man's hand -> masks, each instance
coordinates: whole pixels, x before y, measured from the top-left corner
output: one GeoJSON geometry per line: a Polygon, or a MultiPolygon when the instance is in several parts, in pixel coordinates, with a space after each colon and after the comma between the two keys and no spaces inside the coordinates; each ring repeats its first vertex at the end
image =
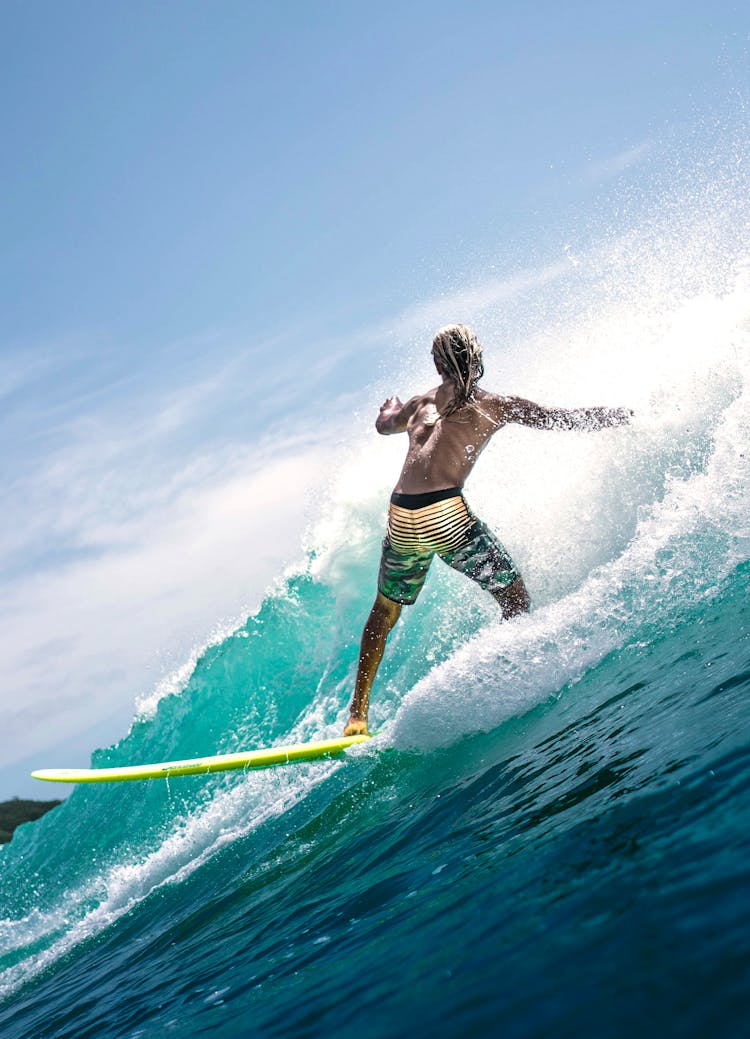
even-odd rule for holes
{"type": "Polygon", "coordinates": [[[400,433],[406,430],[408,421],[417,398],[414,398],[405,405],[401,401],[397,395],[389,398],[381,405],[375,425],[378,432],[382,434],[400,433]]]}
{"type": "Polygon", "coordinates": [[[613,408],[611,409],[605,409],[608,413],[606,417],[606,425],[629,425],[634,415],[633,409],[623,408],[613,408]]]}
{"type": "Polygon", "coordinates": [[[398,412],[403,408],[403,404],[398,396],[393,396],[386,399],[380,407],[379,415],[387,419],[398,412]]]}

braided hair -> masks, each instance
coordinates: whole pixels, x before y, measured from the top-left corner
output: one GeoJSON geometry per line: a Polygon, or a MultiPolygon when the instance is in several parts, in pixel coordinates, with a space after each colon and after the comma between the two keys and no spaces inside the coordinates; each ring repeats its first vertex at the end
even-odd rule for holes
{"type": "Polygon", "coordinates": [[[454,386],[454,398],[442,413],[444,417],[455,412],[473,399],[476,385],[484,373],[482,357],[482,348],[474,332],[463,324],[452,324],[439,329],[434,338],[432,348],[432,354],[441,374],[445,374],[454,386]]]}

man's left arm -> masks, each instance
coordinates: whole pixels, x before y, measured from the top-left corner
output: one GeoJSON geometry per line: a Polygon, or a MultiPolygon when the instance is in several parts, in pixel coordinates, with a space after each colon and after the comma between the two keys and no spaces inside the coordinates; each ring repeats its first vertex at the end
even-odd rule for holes
{"type": "Polygon", "coordinates": [[[518,397],[501,398],[501,413],[503,422],[515,422],[531,428],[593,431],[605,428],[628,425],[631,421],[633,414],[632,410],[625,408],[595,407],[568,409],[546,406],[518,397]]]}

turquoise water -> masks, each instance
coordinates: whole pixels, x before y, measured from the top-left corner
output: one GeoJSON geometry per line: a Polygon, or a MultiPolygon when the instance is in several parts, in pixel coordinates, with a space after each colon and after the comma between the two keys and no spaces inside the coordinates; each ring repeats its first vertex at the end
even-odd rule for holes
{"type": "MultiPolygon", "coordinates": [[[[503,358],[503,379],[530,396],[580,403],[630,402],[637,412],[633,429],[591,434],[503,433],[483,459],[468,492],[472,504],[500,531],[527,578],[536,608],[527,616],[503,625],[490,602],[460,576],[436,565],[421,600],[395,629],[374,695],[372,718],[378,737],[339,760],[250,773],[76,789],[62,807],[20,830],[0,854],[0,1035],[7,1039],[287,1036],[465,1035],[480,1030],[511,1036],[735,1036],[745,1031],[750,988],[750,495],[748,491],[750,267],[741,255],[686,261],[667,257],[652,235],[647,256],[638,242],[619,242],[607,261],[563,277],[557,288],[570,314],[527,334],[503,358]]],[[[372,437],[354,445],[321,504],[299,564],[281,577],[255,613],[197,655],[196,663],[141,704],[127,736],[93,755],[94,765],[165,760],[337,734],[347,717],[360,631],[372,598],[387,488],[402,447],[372,437]]],[[[489,307],[483,326],[501,321],[489,307]]]]}

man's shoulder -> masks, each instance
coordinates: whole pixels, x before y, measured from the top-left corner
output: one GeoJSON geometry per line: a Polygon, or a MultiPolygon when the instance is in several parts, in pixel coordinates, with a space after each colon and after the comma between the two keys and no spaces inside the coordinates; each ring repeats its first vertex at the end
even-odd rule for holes
{"type": "Polygon", "coordinates": [[[407,401],[405,407],[408,407],[413,413],[422,407],[435,404],[438,387],[436,387],[416,395],[407,401]]]}
{"type": "Polygon", "coordinates": [[[475,391],[479,398],[483,400],[493,401],[504,406],[506,406],[517,398],[511,395],[498,393],[484,389],[477,386],[475,391]]]}
{"type": "Polygon", "coordinates": [[[475,402],[479,410],[494,422],[498,424],[503,424],[507,419],[508,414],[512,407],[513,398],[501,395],[491,391],[477,388],[475,392],[475,402]]]}

